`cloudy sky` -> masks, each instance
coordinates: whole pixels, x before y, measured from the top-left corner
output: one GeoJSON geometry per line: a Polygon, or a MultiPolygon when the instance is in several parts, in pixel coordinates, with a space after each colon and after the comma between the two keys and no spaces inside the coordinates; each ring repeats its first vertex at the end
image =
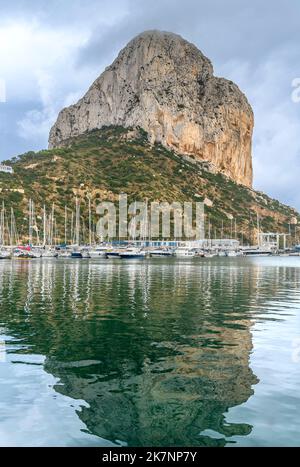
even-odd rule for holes
{"type": "Polygon", "coordinates": [[[274,0],[270,2],[238,0],[31,0],[0,0],[0,159],[5,159],[29,150],[46,148],[49,129],[61,108],[74,102],[85,92],[91,83],[115,57],[117,53],[133,36],[146,29],[161,29],[176,32],[197,45],[213,62],[216,75],[234,80],[246,94],[254,109],[256,123],[253,148],[254,166],[254,184],[256,188],[300,209],[299,175],[300,171],[300,103],[295,102],[300,95],[300,78],[297,87],[292,87],[293,81],[300,77],[300,0],[274,0]],[[6,85],[6,102],[3,102],[3,85],[4,81],[6,85]]]}

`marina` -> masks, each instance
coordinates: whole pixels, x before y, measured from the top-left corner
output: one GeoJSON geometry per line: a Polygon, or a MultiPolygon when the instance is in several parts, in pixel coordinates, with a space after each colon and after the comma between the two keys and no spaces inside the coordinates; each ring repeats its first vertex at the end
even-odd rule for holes
{"type": "MultiPolygon", "coordinates": [[[[179,259],[224,257],[229,258],[242,257],[287,256],[300,256],[300,247],[297,243],[296,228],[294,237],[289,234],[269,232],[265,233],[260,230],[259,218],[257,215],[257,245],[242,244],[238,238],[237,226],[233,231],[231,222],[231,238],[212,238],[210,219],[208,226],[208,238],[193,240],[165,239],[151,238],[149,224],[145,223],[140,235],[136,235],[136,222],[134,217],[134,228],[129,232],[128,239],[109,239],[105,240],[97,236],[96,225],[93,219],[91,207],[91,199],[88,197],[88,212],[87,219],[82,217],[80,199],[75,197],[74,212],[65,206],[64,215],[64,232],[59,233],[54,203],[48,210],[44,204],[41,215],[38,214],[34,203],[30,198],[28,204],[28,219],[25,219],[28,226],[28,235],[19,234],[16,218],[12,207],[8,212],[3,201],[0,213],[0,260],[17,259],[21,260],[70,258],[74,260],[85,259],[121,259],[126,260],[175,257],[179,259]]],[[[224,234],[223,223],[222,225],[222,234],[224,234]]]]}
{"type": "Polygon", "coordinates": [[[217,257],[230,258],[253,257],[284,256],[299,257],[300,252],[297,246],[293,249],[285,251],[268,250],[264,248],[256,247],[240,247],[235,250],[203,249],[196,244],[187,246],[183,245],[176,248],[160,248],[148,246],[142,247],[130,241],[125,247],[123,243],[119,245],[110,243],[97,245],[90,247],[86,245],[80,246],[60,246],[48,248],[32,246],[2,246],[0,253],[0,260],[31,259],[74,259],[92,259],[96,260],[117,259],[131,259],[170,258],[175,257],[180,260],[188,258],[197,259],[201,259],[217,257]]]}

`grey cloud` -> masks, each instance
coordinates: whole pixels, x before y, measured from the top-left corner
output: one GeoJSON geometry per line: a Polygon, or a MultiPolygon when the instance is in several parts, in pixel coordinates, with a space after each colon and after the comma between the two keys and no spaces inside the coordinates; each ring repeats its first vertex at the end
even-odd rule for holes
{"type": "Polygon", "coordinates": [[[98,60],[100,51],[109,55],[116,51],[135,35],[146,29],[162,29],[177,32],[193,42],[213,59],[221,62],[235,58],[258,63],[275,50],[284,46],[294,44],[299,40],[299,26],[300,4],[295,0],[290,1],[287,8],[287,2],[278,0],[271,3],[254,0],[250,2],[243,0],[226,0],[226,2],[219,0],[186,0],[181,2],[170,0],[162,0],[161,2],[129,0],[129,14],[122,19],[118,24],[106,30],[96,30],[89,44],[81,53],[84,62],[98,60]]]}
{"type": "MultiPolygon", "coordinates": [[[[151,0],[13,0],[9,2],[0,0],[1,17],[0,23],[18,18],[29,22],[35,17],[48,28],[53,29],[75,26],[77,30],[91,31],[90,39],[84,47],[75,49],[72,59],[75,68],[67,73],[77,74],[83,69],[87,71],[77,88],[71,75],[68,90],[68,76],[64,76],[64,82],[57,91],[61,94],[84,92],[91,83],[91,77],[95,78],[116,56],[119,51],[135,35],[146,29],[160,29],[176,32],[197,45],[213,62],[216,74],[234,80],[246,94],[254,108],[256,123],[253,148],[255,173],[255,186],[290,204],[300,207],[300,195],[297,190],[298,178],[295,168],[299,168],[300,152],[300,106],[291,102],[291,80],[300,75],[300,4],[299,0],[264,2],[257,0],[166,0],[155,1],[151,0]]],[[[41,102],[30,102],[30,95],[22,103],[10,102],[0,107],[0,154],[13,154],[36,148],[46,146],[47,140],[22,140],[19,135],[17,122],[21,120],[28,111],[41,109],[41,102]]],[[[60,71],[53,69],[54,75],[60,71]]]]}
{"type": "Polygon", "coordinates": [[[7,159],[13,155],[18,155],[31,150],[38,150],[46,145],[42,139],[37,139],[30,141],[26,141],[21,137],[19,136],[18,121],[21,115],[23,115],[28,109],[28,105],[32,108],[40,108],[40,102],[31,102],[29,103],[21,103],[12,105],[0,104],[0,155],[2,160],[7,159]]]}

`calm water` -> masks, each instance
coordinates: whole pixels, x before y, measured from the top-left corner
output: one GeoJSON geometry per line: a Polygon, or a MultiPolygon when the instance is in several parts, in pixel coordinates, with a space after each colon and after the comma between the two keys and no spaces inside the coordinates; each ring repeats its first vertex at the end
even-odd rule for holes
{"type": "Polygon", "coordinates": [[[78,445],[101,446],[121,445],[136,446],[243,446],[300,445],[300,258],[226,259],[162,259],[137,262],[61,260],[0,262],[0,445],[13,446],[67,446],[78,445]]]}

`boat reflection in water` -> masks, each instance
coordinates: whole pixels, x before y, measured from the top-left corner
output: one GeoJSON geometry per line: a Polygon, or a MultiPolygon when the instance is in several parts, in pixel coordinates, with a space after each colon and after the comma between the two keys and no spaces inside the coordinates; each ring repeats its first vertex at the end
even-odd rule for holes
{"type": "MultiPolygon", "coordinates": [[[[8,334],[22,340],[22,347],[18,352],[45,356],[43,369],[58,379],[53,389],[58,393],[87,403],[77,413],[89,433],[112,443],[134,446],[171,446],[226,445],[234,435],[244,437],[251,433],[252,425],[247,423],[228,423],[226,417],[228,410],[245,402],[251,397],[258,381],[249,364],[252,347],[251,329],[256,317],[273,297],[282,280],[282,272],[269,284],[268,271],[245,260],[241,263],[227,259],[200,263],[165,259],[160,261],[138,262],[50,262],[7,263],[2,265],[0,289],[1,303],[0,319],[8,334]]],[[[61,423],[59,405],[54,417],[57,424],[61,423]]]]}

